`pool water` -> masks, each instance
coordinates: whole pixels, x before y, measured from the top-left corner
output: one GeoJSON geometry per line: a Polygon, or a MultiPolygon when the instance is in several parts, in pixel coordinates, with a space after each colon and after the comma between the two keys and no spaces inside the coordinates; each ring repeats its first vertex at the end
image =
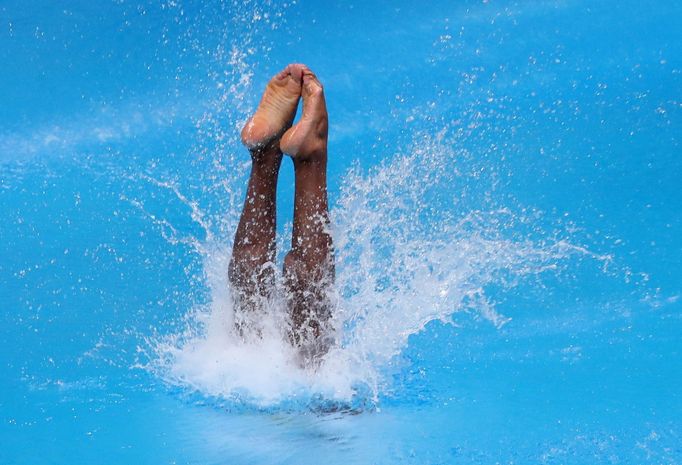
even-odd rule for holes
{"type": "MultiPolygon", "coordinates": [[[[0,463],[187,464],[305,463],[382,464],[676,464],[682,462],[682,300],[682,196],[678,193],[682,171],[682,3],[604,0],[375,2],[122,0],[53,2],[0,2],[0,346],[0,463]],[[231,307],[225,272],[243,198],[250,159],[236,137],[270,76],[292,61],[307,63],[324,83],[330,117],[329,180],[337,264],[336,314],[339,343],[317,371],[300,370],[278,334],[279,308],[272,307],[267,339],[246,346],[230,336],[231,307]]],[[[293,207],[293,169],[285,159],[278,188],[278,257],[287,252],[293,207]]]]}

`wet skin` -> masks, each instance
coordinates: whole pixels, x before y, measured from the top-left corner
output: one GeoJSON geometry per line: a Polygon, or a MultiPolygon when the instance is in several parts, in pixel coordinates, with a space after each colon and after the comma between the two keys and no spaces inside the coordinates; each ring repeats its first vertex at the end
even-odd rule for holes
{"type": "Polygon", "coordinates": [[[252,165],[245,202],[235,238],[229,276],[235,301],[236,327],[243,338],[258,333],[257,317],[264,312],[264,307],[275,292],[275,246],[276,188],[279,169],[284,152],[292,157],[295,171],[295,193],[293,230],[291,248],[284,261],[284,288],[290,317],[289,340],[299,351],[301,365],[312,366],[328,349],[333,337],[329,323],[331,312],[329,290],[334,280],[333,242],[328,230],[329,222],[326,176],[328,120],[323,88],[316,76],[304,65],[294,64],[288,66],[268,83],[258,108],[242,131],[242,141],[251,153],[252,165]],[[301,120],[292,126],[299,99],[304,99],[301,120]]]}

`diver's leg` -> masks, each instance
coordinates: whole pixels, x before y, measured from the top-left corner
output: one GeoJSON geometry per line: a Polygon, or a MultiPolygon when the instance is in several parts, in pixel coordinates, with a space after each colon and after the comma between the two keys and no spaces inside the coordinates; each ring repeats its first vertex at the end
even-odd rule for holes
{"type": "Polygon", "coordinates": [[[258,310],[263,302],[269,298],[274,285],[274,275],[272,266],[275,258],[275,248],[276,186],[282,155],[278,148],[272,147],[262,152],[252,153],[252,167],[247,190],[246,198],[235,237],[229,269],[229,278],[235,305],[235,321],[237,328],[242,336],[254,311],[258,310]]]}
{"type": "Polygon", "coordinates": [[[274,287],[274,280],[276,197],[276,186],[282,155],[279,145],[279,139],[284,131],[291,126],[300,97],[303,69],[303,65],[289,65],[286,69],[273,78],[268,85],[257,110],[242,131],[242,141],[251,152],[252,166],[245,202],[235,237],[231,261],[229,267],[229,278],[235,302],[235,322],[238,330],[243,335],[252,315],[271,294],[274,287]]]}
{"type": "Polygon", "coordinates": [[[332,337],[328,323],[331,315],[331,305],[328,292],[334,280],[334,263],[332,238],[329,231],[329,220],[326,177],[328,121],[323,88],[313,73],[306,71],[303,76],[303,113],[300,121],[283,135],[281,142],[282,151],[292,156],[295,170],[295,196],[293,229],[291,250],[284,259],[284,279],[287,291],[292,324],[291,338],[293,343],[300,348],[304,364],[308,365],[327,351],[332,337]]]}

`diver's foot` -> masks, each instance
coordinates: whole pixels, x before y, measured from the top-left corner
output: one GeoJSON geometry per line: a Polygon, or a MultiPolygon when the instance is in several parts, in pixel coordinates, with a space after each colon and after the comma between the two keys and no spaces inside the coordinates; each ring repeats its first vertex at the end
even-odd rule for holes
{"type": "Polygon", "coordinates": [[[257,110],[241,131],[241,138],[244,145],[251,151],[265,148],[275,142],[291,125],[295,116],[301,92],[302,78],[307,69],[304,64],[291,64],[271,79],[268,83],[257,110]]]}
{"type": "Polygon", "coordinates": [[[322,85],[314,74],[309,69],[305,68],[302,77],[303,83],[302,87],[303,109],[301,120],[285,132],[280,141],[280,147],[283,152],[293,157],[294,162],[317,161],[326,161],[326,155],[328,128],[328,119],[325,100],[322,85]]]}

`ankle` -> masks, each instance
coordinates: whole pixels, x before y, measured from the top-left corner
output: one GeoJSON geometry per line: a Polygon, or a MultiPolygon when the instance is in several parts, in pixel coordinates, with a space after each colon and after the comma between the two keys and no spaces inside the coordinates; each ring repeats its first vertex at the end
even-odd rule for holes
{"type": "Polygon", "coordinates": [[[276,147],[268,146],[270,147],[254,148],[250,150],[252,162],[252,167],[254,171],[265,172],[273,171],[278,172],[283,156],[282,152],[276,147]]]}
{"type": "Polygon", "coordinates": [[[306,186],[310,187],[315,186],[313,190],[317,190],[321,187],[326,187],[326,160],[310,160],[294,161],[294,171],[297,185],[306,186]]]}
{"type": "Polygon", "coordinates": [[[316,172],[326,172],[327,162],[327,154],[325,149],[321,149],[315,151],[299,153],[292,157],[295,171],[316,172]]]}

